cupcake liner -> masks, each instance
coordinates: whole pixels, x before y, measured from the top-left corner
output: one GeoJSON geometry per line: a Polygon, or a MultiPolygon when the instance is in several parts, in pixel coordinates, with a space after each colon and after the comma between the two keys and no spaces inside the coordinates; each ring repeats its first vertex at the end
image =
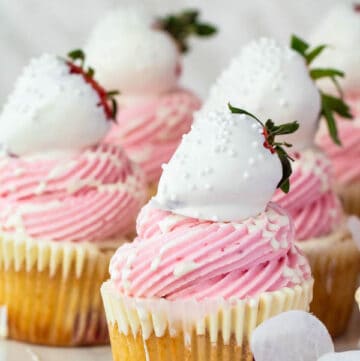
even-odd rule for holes
{"type": "Polygon", "coordinates": [[[356,302],[358,303],[359,308],[360,310],[360,288],[358,288],[355,295],[356,302]]]}
{"type": "Polygon", "coordinates": [[[360,217],[360,182],[348,185],[337,185],[336,187],[336,191],[340,197],[342,201],[344,208],[345,212],[348,214],[354,214],[360,217]]]}
{"type": "Polygon", "coordinates": [[[313,280],[309,280],[303,284],[273,292],[265,293],[258,297],[241,300],[210,299],[201,301],[189,300],[170,301],[163,299],[137,299],[119,295],[113,288],[111,281],[106,282],[102,287],[102,293],[110,334],[114,361],[183,361],[187,360],[200,361],[252,361],[253,357],[251,353],[249,344],[252,331],[263,321],[282,312],[295,309],[308,310],[312,297],[313,280]]]}
{"type": "Polygon", "coordinates": [[[7,315],[6,328],[9,337],[16,340],[38,344],[62,346],[104,344],[108,342],[108,332],[100,294],[100,286],[108,276],[108,264],[116,247],[110,245],[102,249],[93,244],[86,243],[76,244],[29,240],[11,235],[1,234],[0,239],[0,305],[5,306],[7,315]]]}
{"type": "Polygon", "coordinates": [[[315,239],[303,242],[298,242],[298,246],[305,254],[309,261],[314,279],[314,297],[310,307],[311,312],[321,320],[326,326],[333,337],[338,336],[345,332],[349,322],[353,308],[354,302],[354,294],[357,286],[357,282],[360,268],[360,254],[358,249],[350,235],[345,228],[326,237],[315,239]]]}
{"type": "Polygon", "coordinates": [[[149,199],[150,199],[157,194],[158,186],[158,182],[151,182],[148,187],[148,193],[149,199]]]}

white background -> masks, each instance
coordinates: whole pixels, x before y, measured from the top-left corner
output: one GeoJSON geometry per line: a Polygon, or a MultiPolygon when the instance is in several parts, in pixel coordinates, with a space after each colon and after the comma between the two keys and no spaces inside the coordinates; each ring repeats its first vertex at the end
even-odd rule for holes
{"type": "MultiPolygon", "coordinates": [[[[294,33],[307,37],[320,18],[333,5],[340,2],[353,2],[349,0],[194,0],[143,0],[143,2],[159,14],[186,6],[203,8],[203,17],[217,24],[221,30],[216,38],[210,41],[194,42],[193,51],[185,60],[184,84],[197,90],[201,96],[206,96],[208,88],[219,72],[239,50],[242,45],[253,38],[263,36],[273,36],[283,41],[287,41],[290,34],[294,33]]],[[[9,92],[18,73],[31,57],[46,52],[54,52],[58,54],[64,54],[70,49],[82,46],[89,31],[102,14],[125,1],[117,0],[0,0],[0,107],[9,92]]],[[[102,348],[75,350],[60,350],[21,345],[0,340],[0,361],[41,361],[84,360],[91,361],[95,360],[110,361],[111,357],[109,348],[102,348]]],[[[337,343],[340,350],[345,347],[356,348],[359,337],[359,320],[354,320],[353,331],[337,343]]]]}
{"type": "MultiPolygon", "coordinates": [[[[255,37],[267,35],[286,41],[292,32],[306,37],[324,13],[333,5],[340,2],[352,2],[352,0],[191,0],[137,0],[159,14],[164,14],[168,11],[185,7],[197,7],[203,9],[203,17],[217,23],[220,29],[219,35],[211,41],[194,42],[193,52],[185,60],[185,71],[183,80],[186,85],[198,91],[201,96],[205,96],[209,86],[222,68],[228,63],[231,56],[237,53],[241,45],[255,37]]],[[[107,11],[126,1],[124,0],[0,0],[0,105],[4,102],[20,69],[27,63],[30,57],[46,52],[54,52],[61,55],[74,48],[81,47],[94,23],[107,11]]],[[[128,0],[127,3],[134,3],[136,0],[128,0]]]]}

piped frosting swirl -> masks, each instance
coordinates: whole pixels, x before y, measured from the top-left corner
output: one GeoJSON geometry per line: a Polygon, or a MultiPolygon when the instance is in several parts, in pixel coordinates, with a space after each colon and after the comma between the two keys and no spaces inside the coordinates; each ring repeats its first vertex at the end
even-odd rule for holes
{"type": "Polygon", "coordinates": [[[148,97],[134,103],[134,105],[128,104],[121,108],[118,114],[117,123],[112,128],[106,140],[112,143],[121,145],[133,161],[140,165],[146,176],[148,182],[157,182],[161,174],[161,165],[168,162],[181,141],[181,136],[189,131],[193,118],[193,113],[200,108],[200,100],[189,91],[178,89],[156,97],[148,97]]]}
{"type": "Polygon", "coordinates": [[[111,278],[116,288],[121,292],[130,296],[147,298],[158,297],[173,300],[192,298],[198,300],[209,298],[240,299],[257,295],[263,292],[272,291],[302,283],[310,277],[310,270],[305,258],[293,245],[293,226],[286,213],[272,203],[265,211],[257,216],[238,222],[215,222],[180,216],[170,212],[157,209],[150,205],[144,207],[138,218],[137,226],[138,236],[133,243],[121,246],[111,261],[110,270],[111,278]]]}
{"type": "Polygon", "coordinates": [[[67,158],[37,157],[18,157],[1,156],[0,161],[0,222],[2,231],[23,235],[33,238],[54,241],[64,241],[79,242],[83,241],[94,242],[105,240],[110,237],[125,236],[131,231],[136,214],[143,203],[145,198],[145,187],[142,175],[138,168],[131,163],[122,149],[112,145],[101,145],[90,148],[85,151],[67,158]]]}
{"type": "Polygon", "coordinates": [[[331,166],[330,162],[326,156],[317,150],[309,149],[297,155],[297,158],[293,164],[293,172],[290,179],[291,186],[289,194],[285,194],[277,190],[272,200],[288,211],[294,221],[296,233],[296,241],[302,241],[317,237],[326,236],[338,227],[343,220],[343,214],[341,204],[331,186],[332,181],[331,166]]]}

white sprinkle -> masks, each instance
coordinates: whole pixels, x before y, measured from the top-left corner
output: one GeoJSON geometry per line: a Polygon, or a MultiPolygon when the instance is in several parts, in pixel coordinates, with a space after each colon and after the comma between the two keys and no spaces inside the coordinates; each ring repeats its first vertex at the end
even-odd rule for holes
{"type": "Polygon", "coordinates": [[[161,257],[159,256],[155,258],[152,262],[150,267],[151,271],[156,271],[158,268],[161,262],[161,257]]]}
{"type": "Polygon", "coordinates": [[[279,242],[274,239],[272,239],[271,242],[270,242],[273,249],[277,250],[281,247],[280,246],[279,242]]]}
{"type": "Polygon", "coordinates": [[[205,184],[204,187],[206,190],[212,190],[213,187],[209,184],[205,184]]]}
{"type": "Polygon", "coordinates": [[[249,165],[254,165],[255,161],[255,159],[253,158],[249,158],[249,159],[248,161],[249,165]]]}
{"type": "Polygon", "coordinates": [[[177,278],[181,277],[191,272],[199,267],[199,264],[198,264],[193,261],[185,261],[177,264],[174,269],[173,275],[177,278]]]}
{"type": "Polygon", "coordinates": [[[16,176],[20,176],[24,174],[25,170],[21,168],[16,168],[14,172],[15,177],[16,176]]]}
{"type": "Polygon", "coordinates": [[[249,173],[248,172],[244,172],[243,176],[243,180],[244,178],[245,180],[249,178],[249,173]]]}
{"type": "Polygon", "coordinates": [[[282,240],[280,244],[281,246],[281,248],[286,249],[288,246],[288,242],[286,240],[282,240]]]}
{"type": "Polygon", "coordinates": [[[35,188],[35,193],[36,195],[40,195],[40,194],[44,193],[44,192],[46,188],[46,182],[42,182],[44,181],[40,182],[36,189],[35,188]]]}
{"type": "Polygon", "coordinates": [[[294,276],[294,272],[293,269],[289,268],[290,267],[285,266],[283,270],[283,273],[284,277],[288,277],[290,278],[294,276]]]}

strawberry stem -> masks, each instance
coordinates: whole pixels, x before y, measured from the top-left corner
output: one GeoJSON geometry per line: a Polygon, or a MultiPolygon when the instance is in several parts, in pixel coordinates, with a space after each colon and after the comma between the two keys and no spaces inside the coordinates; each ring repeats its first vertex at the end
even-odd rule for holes
{"type": "Polygon", "coordinates": [[[70,74],[78,74],[82,76],[86,83],[90,85],[97,93],[100,99],[98,105],[103,107],[107,119],[115,121],[116,117],[117,109],[117,105],[115,97],[120,92],[116,91],[107,91],[94,79],[95,71],[92,67],[84,68],[86,57],[85,53],[81,49],[77,49],[68,53],[68,58],[63,61],[68,65],[70,74]],[[74,63],[80,59],[80,66],[74,63]]]}
{"type": "Polygon", "coordinates": [[[343,93],[340,85],[338,79],[345,76],[344,72],[337,69],[327,68],[310,68],[310,64],[327,48],[327,45],[320,45],[310,50],[310,45],[302,39],[294,35],[291,38],[291,48],[300,54],[305,60],[309,68],[310,77],[315,81],[320,79],[327,78],[331,80],[335,86],[339,94],[339,98],[326,93],[319,89],[321,97],[321,110],[319,115],[319,119],[323,116],[326,120],[330,136],[336,145],[341,145],[341,142],[338,136],[338,132],[335,115],[336,114],[346,119],[352,119],[352,115],[350,111],[350,107],[348,105],[343,99],[343,93]]]}
{"type": "Polygon", "coordinates": [[[276,153],[280,160],[282,167],[283,174],[281,179],[277,187],[286,193],[288,193],[290,189],[289,179],[291,175],[292,169],[290,161],[293,161],[293,158],[286,152],[285,147],[292,147],[292,145],[286,142],[275,142],[275,137],[281,135],[285,135],[293,133],[299,128],[299,123],[296,121],[279,125],[275,125],[273,121],[269,119],[264,123],[258,118],[254,115],[243,109],[233,107],[229,102],[228,106],[230,110],[233,114],[244,114],[249,116],[256,120],[263,128],[262,134],[264,135],[265,140],[263,144],[264,147],[269,150],[272,154],[276,153]]]}
{"type": "Polygon", "coordinates": [[[158,19],[158,27],[169,33],[173,38],[177,44],[181,53],[186,53],[189,49],[188,39],[192,36],[205,37],[209,37],[213,35],[217,32],[217,28],[213,25],[209,23],[201,22],[199,19],[199,11],[190,9],[181,12],[177,14],[171,14],[164,17],[158,19]]]}

